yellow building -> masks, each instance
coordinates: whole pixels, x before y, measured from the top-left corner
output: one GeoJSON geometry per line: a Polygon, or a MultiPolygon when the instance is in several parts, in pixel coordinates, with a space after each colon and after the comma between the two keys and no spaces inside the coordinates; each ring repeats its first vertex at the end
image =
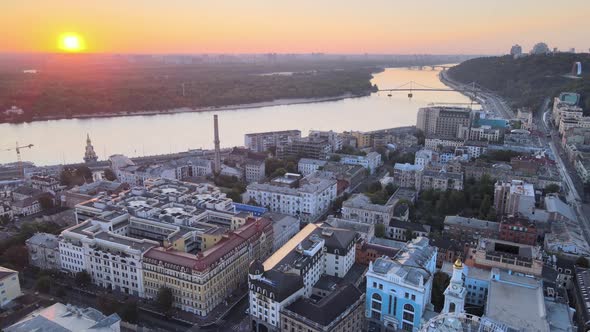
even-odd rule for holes
{"type": "Polygon", "coordinates": [[[0,308],[5,306],[13,300],[21,295],[21,290],[18,276],[18,272],[10,269],[6,268],[0,266],[0,308]]]}
{"type": "Polygon", "coordinates": [[[357,142],[357,147],[360,148],[364,148],[371,147],[372,145],[372,137],[370,134],[357,131],[353,131],[352,133],[351,131],[351,135],[356,138],[357,142]]]}
{"type": "Polygon", "coordinates": [[[220,240],[210,247],[196,254],[192,254],[182,251],[164,247],[153,248],[145,253],[143,261],[145,297],[155,298],[162,287],[171,288],[175,307],[202,316],[209,314],[216,306],[220,304],[235,290],[247,283],[248,268],[251,261],[257,259],[264,259],[272,253],[273,243],[273,229],[271,220],[250,218],[243,226],[228,234],[221,236],[220,240]]]}

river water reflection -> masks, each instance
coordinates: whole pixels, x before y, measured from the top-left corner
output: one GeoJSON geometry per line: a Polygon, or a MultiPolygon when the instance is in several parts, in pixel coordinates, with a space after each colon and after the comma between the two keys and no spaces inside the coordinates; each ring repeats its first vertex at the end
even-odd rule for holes
{"type": "MultiPolygon", "coordinates": [[[[34,144],[33,149],[22,150],[23,160],[31,161],[39,165],[81,162],[84,154],[86,134],[90,134],[95,150],[101,159],[118,152],[132,157],[182,151],[198,148],[213,148],[213,112],[190,113],[87,119],[72,119],[44,121],[21,124],[0,124],[0,149],[13,147],[16,141],[22,144],[34,144]]],[[[265,107],[217,112],[219,119],[221,146],[226,147],[243,145],[244,133],[291,129],[300,129],[304,135],[311,129],[340,131],[349,130],[365,131],[411,125],[415,125],[417,109],[433,102],[442,103],[464,103],[470,100],[457,92],[443,91],[413,92],[413,98],[409,99],[406,92],[394,92],[391,97],[382,92],[359,98],[352,98],[335,101],[265,107]]],[[[411,80],[431,87],[445,87],[438,79],[439,70],[412,70],[404,68],[391,68],[375,75],[373,82],[381,88],[395,88],[411,80]]],[[[14,152],[0,152],[0,163],[15,162],[14,152]]]]}

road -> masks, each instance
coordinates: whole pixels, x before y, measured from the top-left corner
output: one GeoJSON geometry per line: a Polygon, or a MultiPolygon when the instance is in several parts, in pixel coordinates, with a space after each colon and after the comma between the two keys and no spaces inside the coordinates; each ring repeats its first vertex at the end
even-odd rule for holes
{"type": "MultiPolygon", "coordinates": [[[[499,96],[491,92],[478,91],[474,94],[464,90],[463,89],[461,93],[471,98],[474,98],[482,107],[484,111],[492,113],[505,119],[512,119],[515,117],[514,113],[508,104],[499,96]]],[[[441,81],[446,85],[457,90],[464,85],[449,78],[446,70],[441,72],[440,77],[441,81]]]]}
{"type": "Polygon", "coordinates": [[[552,125],[549,119],[551,112],[549,108],[549,100],[546,100],[541,111],[542,113],[542,123],[538,128],[542,129],[545,133],[550,134],[550,139],[548,143],[555,160],[557,162],[559,171],[565,186],[566,200],[569,205],[573,207],[578,219],[578,225],[580,226],[586,242],[590,244],[590,223],[587,216],[590,211],[590,206],[584,203],[583,199],[579,194],[580,184],[582,183],[575,170],[569,162],[563,160],[564,152],[559,139],[559,135],[552,125]]]}
{"type": "MultiPolygon", "coordinates": [[[[588,217],[590,214],[590,205],[584,204],[582,196],[579,194],[579,190],[583,190],[582,183],[575,170],[569,162],[563,160],[564,152],[561,146],[559,135],[549,120],[551,110],[549,106],[551,100],[547,98],[539,110],[534,118],[537,128],[543,132],[541,140],[549,147],[553,158],[556,162],[565,187],[566,199],[567,203],[573,207],[578,219],[578,223],[585,238],[586,242],[590,244],[590,223],[588,217]]],[[[477,98],[484,110],[492,113],[505,119],[510,119],[514,118],[514,113],[502,98],[490,92],[478,92],[477,98]]],[[[460,84],[449,79],[444,70],[441,74],[441,81],[451,87],[458,87],[460,84]]],[[[462,92],[470,97],[473,97],[468,93],[462,92]]]]}

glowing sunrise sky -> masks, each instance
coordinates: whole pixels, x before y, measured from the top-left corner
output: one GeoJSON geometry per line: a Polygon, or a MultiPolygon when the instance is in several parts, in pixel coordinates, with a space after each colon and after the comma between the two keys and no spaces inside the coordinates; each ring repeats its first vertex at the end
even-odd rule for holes
{"type": "Polygon", "coordinates": [[[76,33],[84,38],[87,52],[150,53],[262,53],[266,52],[387,53],[506,53],[512,44],[519,42],[527,52],[538,40],[563,50],[574,47],[579,51],[590,48],[590,0],[408,0],[177,0],[103,0],[99,1],[49,0],[0,0],[0,52],[59,52],[58,37],[64,33],[76,33]]]}

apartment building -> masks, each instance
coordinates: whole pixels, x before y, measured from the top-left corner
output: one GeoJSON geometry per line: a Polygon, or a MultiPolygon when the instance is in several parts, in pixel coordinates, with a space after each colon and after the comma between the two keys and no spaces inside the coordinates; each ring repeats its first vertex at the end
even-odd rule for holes
{"type": "Polygon", "coordinates": [[[436,151],[440,151],[445,148],[451,148],[455,149],[464,145],[464,139],[445,139],[437,137],[426,137],[425,142],[425,148],[436,151]]]}
{"type": "Polygon", "coordinates": [[[17,271],[13,270],[0,266],[0,308],[3,308],[9,304],[13,300],[22,295],[21,292],[20,283],[17,271]]]}
{"type": "Polygon", "coordinates": [[[182,180],[189,177],[198,176],[207,176],[213,173],[211,160],[198,158],[183,158],[181,159],[173,160],[162,163],[139,165],[132,164],[119,167],[115,170],[118,181],[132,185],[143,186],[148,179],[157,179],[182,180]]]}
{"type": "Polygon", "coordinates": [[[277,148],[277,157],[281,159],[297,158],[326,159],[330,153],[334,151],[332,146],[326,139],[309,137],[305,137],[303,138],[296,138],[285,144],[277,148]]]}
{"type": "Polygon", "coordinates": [[[370,174],[373,174],[382,163],[381,156],[378,152],[369,152],[366,156],[354,155],[350,155],[338,154],[340,157],[340,163],[348,165],[359,165],[363,167],[368,170],[370,174]]]}
{"type": "Polygon", "coordinates": [[[258,205],[263,206],[274,212],[277,212],[299,217],[304,221],[313,221],[320,217],[329,207],[331,203],[337,196],[337,183],[336,179],[322,177],[314,173],[303,178],[298,174],[291,174],[287,173],[285,176],[273,179],[270,183],[255,183],[248,185],[247,190],[248,197],[254,200],[258,205]]]}
{"type": "Polygon", "coordinates": [[[537,244],[538,231],[535,223],[529,219],[520,217],[518,216],[510,216],[502,218],[500,225],[500,230],[499,239],[501,240],[524,244],[533,246],[537,244]]]}
{"type": "MultiPolygon", "coordinates": [[[[355,243],[356,235],[354,231],[340,229],[328,227],[321,227],[316,224],[309,224],[265,261],[257,260],[250,265],[249,272],[249,303],[250,317],[254,331],[283,331],[293,324],[293,313],[299,313],[302,321],[313,320],[316,316],[307,315],[307,311],[298,311],[300,298],[309,298],[313,296],[330,297],[329,290],[322,289],[320,281],[325,275],[338,278],[346,276],[353,266],[355,259],[355,243]],[[283,318],[284,309],[288,317],[283,318]]],[[[338,312],[334,317],[342,317],[334,323],[337,325],[349,315],[338,312]]],[[[340,309],[346,311],[349,306],[340,309]]],[[[327,326],[333,326],[331,321],[327,326]]]]}
{"type": "Polygon", "coordinates": [[[497,213],[511,215],[521,212],[526,215],[535,210],[535,194],[533,185],[520,180],[513,180],[509,182],[505,181],[505,182],[500,181],[495,183],[494,198],[494,206],[497,213]]]}
{"type": "Polygon", "coordinates": [[[420,172],[417,178],[416,184],[416,188],[418,191],[425,190],[438,190],[442,191],[451,190],[463,190],[463,173],[458,173],[442,171],[426,170],[420,172]]]}
{"type": "Polygon", "coordinates": [[[364,327],[364,304],[365,300],[364,293],[352,284],[347,284],[343,285],[338,285],[334,290],[330,289],[330,293],[318,299],[299,298],[299,299],[285,307],[281,311],[281,327],[283,331],[289,331],[300,330],[310,332],[353,332],[362,331],[364,327]]]}
{"type": "Polygon", "coordinates": [[[435,136],[441,138],[453,139],[460,137],[460,127],[469,127],[471,123],[471,109],[467,108],[450,107],[432,106],[419,109],[417,117],[417,128],[423,131],[426,136],[435,136]]]}
{"type": "Polygon", "coordinates": [[[61,269],[75,273],[86,271],[91,275],[92,281],[95,285],[140,297],[145,297],[142,262],[144,253],[153,247],[159,246],[158,242],[145,239],[137,239],[124,235],[113,233],[117,228],[126,227],[126,219],[117,218],[110,220],[90,219],[63,231],[59,237],[59,246],[61,269]]]}
{"type": "Polygon", "coordinates": [[[328,162],[327,160],[312,159],[306,158],[301,158],[298,163],[298,172],[302,174],[303,176],[307,176],[324,167],[328,162]]]}
{"type": "Polygon", "coordinates": [[[251,150],[255,152],[265,152],[272,148],[279,148],[289,143],[292,139],[296,139],[301,138],[301,130],[286,130],[284,131],[277,131],[258,133],[253,133],[245,134],[245,146],[251,150]]]}
{"type": "Polygon", "coordinates": [[[248,218],[245,224],[231,233],[225,235],[212,247],[194,254],[172,247],[154,247],[146,252],[142,263],[145,286],[145,298],[156,298],[160,288],[167,287],[172,290],[174,307],[202,316],[206,316],[220,304],[247,279],[248,267],[251,261],[264,259],[272,253],[273,245],[273,229],[271,220],[263,218],[248,218]]]}
{"type": "Polygon", "coordinates": [[[394,166],[393,183],[399,187],[406,188],[417,188],[418,179],[424,166],[419,165],[415,165],[407,163],[403,164],[397,163],[394,166]]]}
{"type": "Polygon", "coordinates": [[[55,235],[47,233],[36,233],[31,237],[25,241],[29,254],[29,265],[35,266],[42,269],[46,269],[50,270],[53,269],[57,270],[61,268],[59,248],[58,237],[55,235]]]}
{"type": "Polygon", "coordinates": [[[244,172],[244,178],[247,183],[258,182],[263,180],[266,178],[265,169],[265,160],[258,160],[250,159],[245,161],[242,165],[244,172]]]}
{"type": "Polygon", "coordinates": [[[394,204],[389,204],[381,205],[372,203],[369,197],[363,194],[355,194],[342,203],[342,218],[370,224],[387,224],[393,216],[394,204]]]}
{"type": "Polygon", "coordinates": [[[337,151],[343,148],[343,138],[341,134],[331,130],[327,131],[310,130],[309,137],[315,139],[322,139],[327,141],[332,147],[332,151],[337,151]]]}

